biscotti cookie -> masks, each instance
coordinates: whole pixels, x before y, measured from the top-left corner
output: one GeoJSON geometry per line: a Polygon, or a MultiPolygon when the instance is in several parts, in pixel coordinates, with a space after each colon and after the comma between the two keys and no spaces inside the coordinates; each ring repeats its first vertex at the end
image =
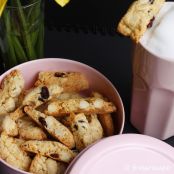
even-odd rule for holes
{"type": "MultiPolygon", "coordinates": [[[[100,114],[99,113],[98,118],[104,130],[105,137],[106,136],[110,136],[114,135],[114,127],[113,120],[111,114],[100,114]]],[[[94,97],[98,97],[106,100],[107,102],[107,99],[102,96],[102,94],[95,92],[93,92],[92,95],[94,97]]]]}
{"type": "Polygon", "coordinates": [[[5,77],[1,84],[0,95],[0,115],[1,115],[14,111],[16,107],[16,102],[17,104],[18,97],[22,91],[24,87],[24,80],[20,71],[18,70],[13,70],[5,77]]]}
{"type": "Polygon", "coordinates": [[[130,36],[135,42],[139,42],[139,41],[141,37],[149,27],[151,27],[155,18],[155,17],[163,5],[165,1],[166,0],[136,0],[130,7],[128,11],[125,15],[121,20],[118,26],[118,31],[122,34],[126,36],[130,36]]]}
{"type": "Polygon", "coordinates": [[[13,138],[8,136],[4,133],[2,133],[0,139],[0,157],[8,163],[13,166],[19,169],[26,171],[28,171],[31,163],[31,159],[30,158],[25,151],[23,151],[20,147],[20,146],[24,141],[22,140],[13,138]]]}
{"type": "Polygon", "coordinates": [[[56,84],[57,85],[61,87],[62,87],[64,92],[71,92],[76,91],[76,92],[90,88],[87,80],[83,74],[76,72],[40,72],[38,76],[38,80],[36,81],[35,86],[46,85],[56,84]]]}
{"type": "Polygon", "coordinates": [[[6,115],[4,119],[3,118],[2,127],[3,132],[4,132],[8,135],[13,137],[18,135],[18,128],[16,122],[12,119],[11,118],[9,115],[6,115]]]}
{"type": "Polygon", "coordinates": [[[68,118],[69,120],[70,127],[73,133],[76,145],[76,148],[81,151],[82,150],[93,142],[93,139],[92,138],[90,126],[86,117],[83,113],[78,114],[76,115],[72,113],[68,118]]]}
{"type": "Polygon", "coordinates": [[[90,133],[92,137],[92,142],[95,142],[100,139],[103,138],[103,129],[100,123],[96,114],[91,114],[93,115],[87,116],[87,118],[89,123],[90,129],[90,133]]]}
{"type": "Polygon", "coordinates": [[[112,102],[107,102],[104,100],[99,98],[95,98],[85,98],[77,99],[59,100],[55,100],[48,102],[48,106],[45,112],[47,115],[58,116],[65,115],[69,114],[73,112],[76,113],[95,114],[100,114],[111,113],[116,111],[116,108],[112,102]]]}
{"type": "Polygon", "coordinates": [[[21,104],[26,105],[32,105],[36,107],[51,99],[52,97],[56,97],[57,96],[61,93],[62,93],[63,89],[57,85],[53,84],[55,85],[44,86],[40,86],[30,90],[26,95],[24,98],[23,103],[21,104]]]}
{"type": "Polygon", "coordinates": [[[9,113],[9,115],[4,116],[4,120],[3,118],[1,126],[2,131],[6,132],[7,135],[14,137],[18,135],[19,131],[18,132],[18,127],[16,121],[20,118],[24,116],[26,114],[23,111],[23,107],[21,106],[18,108],[13,112],[9,113]]]}
{"type": "Polygon", "coordinates": [[[47,138],[47,136],[45,132],[39,127],[37,125],[30,117],[26,116],[17,120],[17,124],[19,131],[19,136],[21,139],[28,140],[46,140],[47,138]]]}
{"type": "Polygon", "coordinates": [[[25,106],[27,107],[24,107],[24,111],[39,125],[42,127],[43,127],[55,138],[65,145],[69,148],[72,149],[75,145],[74,139],[72,134],[67,127],[66,127],[52,116],[49,116],[42,113],[36,110],[33,107],[29,106],[25,106]]]}
{"type": "Polygon", "coordinates": [[[64,163],[56,161],[50,158],[45,157],[38,154],[37,154],[32,161],[29,172],[33,173],[34,174],[64,174],[65,171],[67,167],[68,166],[64,163]]]}
{"type": "Polygon", "coordinates": [[[21,148],[26,151],[31,152],[42,155],[48,157],[49,157],[56,160],[68,163],[74,158],[76,154],[67,147],[62,144],[58,142],[52,141],[43,141],[31,140],[26,142],[21,145],[21,148]]]}
{"type": "Polygon", "coordinates": [[[104,130],[105,137],[106,136],[110,136],[114,135],[114,127],[113,120],[111,114],[102,114],[104,115],[99,115],[98,118],[104,130]]]}
{"type": "Polygon", "coordinates": [[[32,161],[29,171],[30,172],[34,174],[57,174],[58,168],[58,166],[57,161],[53,160],[53,159],[42,156],[38,154],[39,155],[36,155],[32,161]]]}

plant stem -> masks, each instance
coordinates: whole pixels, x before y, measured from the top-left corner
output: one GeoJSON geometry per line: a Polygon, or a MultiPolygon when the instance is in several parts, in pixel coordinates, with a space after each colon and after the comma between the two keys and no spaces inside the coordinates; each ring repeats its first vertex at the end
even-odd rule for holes
{"type": "MultiPolygon", "coordinates": [[[[6,19],[4,19],[6,27],[6,33],[7,31],[6,38],[7,36],[7,41],[6,45],[7,43],[9,47],[9,51],[8,49],[10,56],[10,60],[8,64],[9,66],[13,66],[17,64],[17,62],[15,52],[12,44],[11,35],[11,25],[10,20],[9,11],[5,11],[4,14],[4,18],[6,19]]],[[[5,62],[8,62],[6,59],[5,62]]],[[[8,57],[7,58],[8,60],[8,57]]]]}
{"type": "Polygon", "coordinates": [[[44,25],[42,24],[40,24],[39,33],[37,42],[36,47],[37,45],[37,50],[38,52],[37,53],[39,57],[43,57],[44,49],[43,39],[44,37],[44,25]]]}
{"type": "Polygon", "coordinates": [[[16,36],[12,36],[11,38],[13,42],[13,46],[17,57],[18,62],[21,63],[19,62],[23,62],[27,61],[27,57],[21,44],[20,43],[20,42],[16,36]]]}
{"type": "Polygon", "coordinates": [[[25,42],[26,46],[25,44],[27,52],[27,56],[31,59],[35,59],[36,58],[36,54],[34,50],[34,48],[31,41],[30,35],[28,34],[27,25],[25,18],[25,17],[22,7],[20,0],[16,0],[19,10],[19,16],[21,20],[22,26],[24,31],[23,35],[25,42]]]}

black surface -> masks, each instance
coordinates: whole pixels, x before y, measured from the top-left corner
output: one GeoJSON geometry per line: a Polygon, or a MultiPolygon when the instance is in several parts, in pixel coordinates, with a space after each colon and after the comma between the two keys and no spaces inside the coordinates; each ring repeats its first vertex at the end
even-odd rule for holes
{"type": "Polygon", "coordinates": [[[54,1],[45,1],[47,14],[46,17],[46,23],[49,28],[55,28],[60,31],[61,30],[72,30],[76,32],[80,30],[86,32],[86,33],[90,32],[90,31],[94,33],[99,32],[103,34],[108,33],[115,35],[115,25],[119,20],[120,18],[125,12],[132,1],[133,0],[125,0],[127,1],[120,0],[114,1],[116,0],[111,0],[107,2],[106,1],[92,0],[85,1],[75,0],[71,0],[69,4],[66,7],[62,8],[58,6],[57,5],[54,1]]]}

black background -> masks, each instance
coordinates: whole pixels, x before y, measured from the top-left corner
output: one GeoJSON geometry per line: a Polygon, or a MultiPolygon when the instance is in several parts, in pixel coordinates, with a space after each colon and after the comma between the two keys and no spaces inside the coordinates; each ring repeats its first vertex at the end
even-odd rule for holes
{"type": "MultiPolygon", "coordinates": [[[[129,121],[130,115],[131,89],[132,73],[131,67],[132,49],[133,43],[127,38],[122,37],[116,33],[116,27],[121,17],[126,11],[132,0],[111,0],[107,1],[95,0],[71,0],[67,6],[63,8],[59,7],[53,0],[47,0],[45,3],[45,23],[46,27],[45,44],[45,57],[58,57],[76,60],[87,64],[95,68],[105,75],[116,87],[122,98],[125,107],[126,115],[126,120],[124,133],[139,133],[131,125],[129,121]]],[[[171,138],[165,141],[173,146],[174,146],[174,138],[171,138]]]]}

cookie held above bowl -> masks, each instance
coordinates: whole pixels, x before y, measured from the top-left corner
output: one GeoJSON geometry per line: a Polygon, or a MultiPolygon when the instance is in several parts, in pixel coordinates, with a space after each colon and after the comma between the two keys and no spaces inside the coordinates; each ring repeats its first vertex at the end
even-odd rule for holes
{"type": "MultiPolygon", "coordinates": [[[[28,62],[15,67],[3,74],[0,78],[1,82],[10,72],[17,71],[22,75],[25,84],[22,93],[23,97],[13,111],[7,112],[2,114],[2,124],[7,116],[5,129],[1,126],[1,134],[9,138],[14,142],[22,141],[19,147],[20,151],[26,154],[30,161],[25,169],[15,165],[12,163],[7,163],[8,156],[4,158],[0,153],[2,170],[5,172],[9,171],[19,173],[25,173],[30,172],[39,174],[39,169],[43,173],[48,173],[52,174],[61,169],[62,164],[66,163],[65,167],[70,162],[85,148],[100,139],[110,135],[122,133],[124,122],[124,111],[121,99],[118,93],[109,80],[108,80],[101,74],[94,69],[84,64],[70,60],[60,59],[42,59],[34,61],[28,62]],[[8,128],[8,120],[13,123],[13,128],[17,130],[14,136],[8,128]],[[48,111],[49,106],[54,103],[55,103],[56,114],[48,111]],[[57,167],[52,171],[48,165],[53,165],[57,167]],[[37,166],[37,162],[42,162],[41,169],[37,166]],[[31,134],[32,128],[33,130],[33,137],[31,134]]],[[[7,149],[11,154],[11,151],[7,145],[7,149]]],[[[22,158],[18,160],[22,162],[23,158],[22,158]]],[[[13,159],[16,158],[14,154],[13,159]]]]}

